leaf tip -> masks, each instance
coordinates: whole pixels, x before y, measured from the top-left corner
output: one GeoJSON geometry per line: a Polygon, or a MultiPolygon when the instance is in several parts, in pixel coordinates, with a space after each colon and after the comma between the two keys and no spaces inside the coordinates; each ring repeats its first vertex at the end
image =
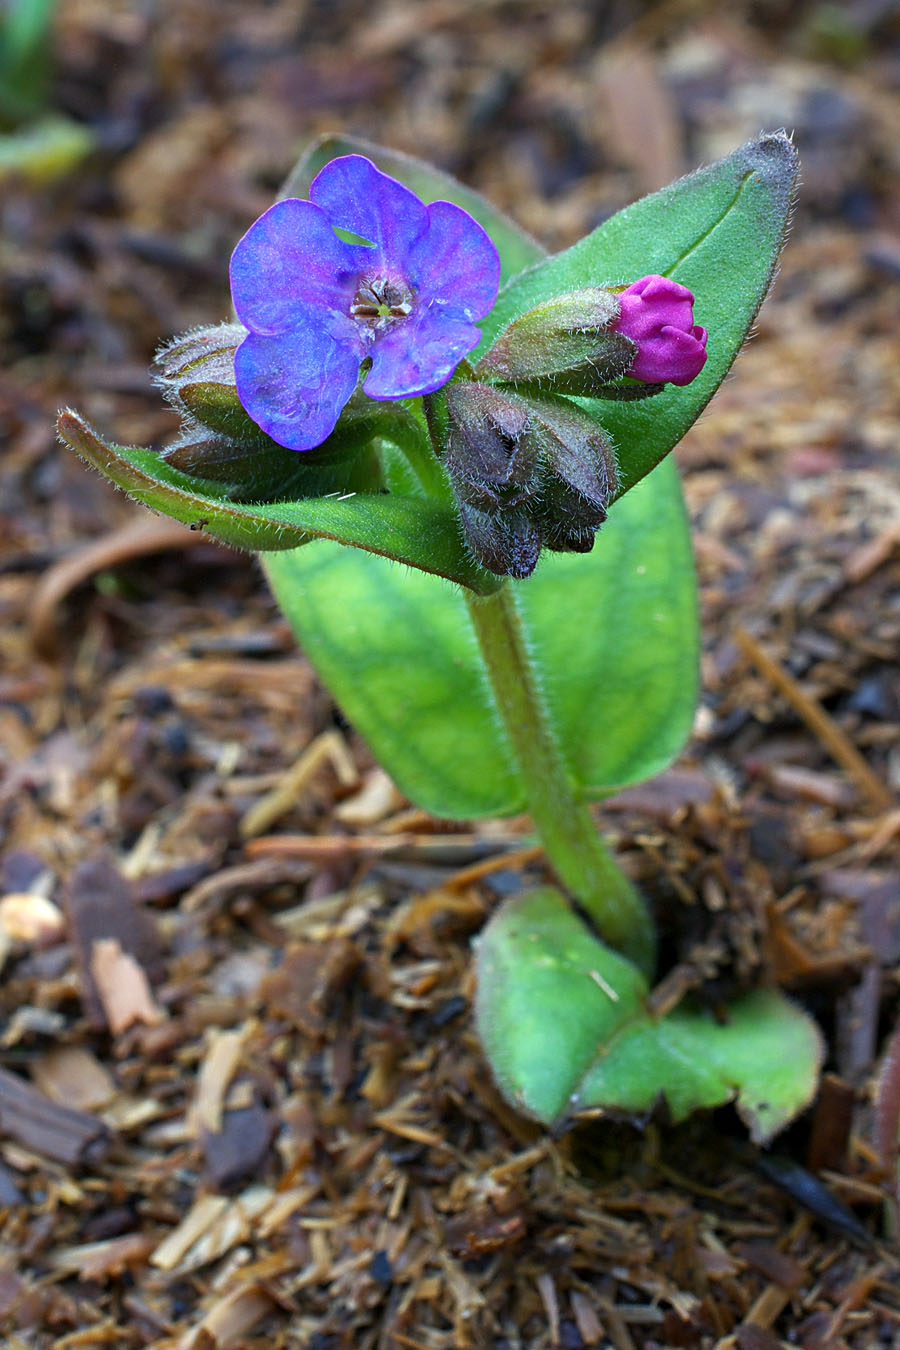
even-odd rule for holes
{"type": "Polygon", "coordinates": [[[59,440],[92,466],[103,471],[105,466],[114,456],[112,448],[75,409],[67,406],[58,414],[56,428],[59,440]]]}
{"type": "Polygon", "coordinates": [[[770,190],[779,209],[787,216],[791,211],[796,191],[800,163],[799,155],[793,140],[793,134],[783,128],[774,132],[762,133],[756,138],[747,142],[741,149],[739,157],[745,175],[752,174],[770,190]]]}

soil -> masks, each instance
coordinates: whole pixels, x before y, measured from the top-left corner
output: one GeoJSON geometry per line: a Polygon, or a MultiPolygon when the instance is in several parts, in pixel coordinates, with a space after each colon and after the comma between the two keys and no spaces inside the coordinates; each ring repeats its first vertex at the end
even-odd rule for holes
{"type": "Polygon", "coordinates": [[[70,174],[31,183],[6,176],[0,200],[0,519],[0,1322],[7,1347],[285,1348],[387,1350],[697,1347],[824,1350],[900,1345],[896,1148],[900,1093],[900,735],[900,333],[900,17],[890,0],[842,4],[444,0],[128,3],[124,0],[62,0],[56,14],[48,105],[91,129],[95,150],[70,174]],[[159,340],[226,315],[228,254],[313,135],[339,129],[421,155],[476,186],[552,249],[573,241],[625,202],[781,124],[794,131],[804,165],[802,194],[780,278],[733,376],[678,451],[694,528],[703,613],[703,695],[692,742],[670,772],[603,805],[602,827],[660,914],[668,989],[700,985],[708,996],[774,979],[818,1018],[827,1043],[826,1075],[816,1105],[764,1155],[752,1148],[731,1108],[686,1123],[587,1121],[555,1138],[510,1110],[492,1085],[471,1028],[471,939],[502,895],[546,873],[527,845],[528,822],[436,822],[402,800],[319,685],[274,606],[255,562],[142,513],[54,443],[56,409],[73,404],[122,443],[161,444],[175,427],[146,371],[159,340]]]}

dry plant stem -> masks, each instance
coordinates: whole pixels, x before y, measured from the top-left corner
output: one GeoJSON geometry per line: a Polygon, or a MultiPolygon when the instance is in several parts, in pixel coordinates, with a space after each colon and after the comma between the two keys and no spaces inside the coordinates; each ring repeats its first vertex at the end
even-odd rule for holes
{"type": "Polygon", "coordinates": [[[655,954],[655,933],[643,900],[615,863],[597,831],[587,804],[577,797],[532,669],[512,585],[508,582],[487,598],[466,591],[467,604],[502,721],[528,794],[527,808],[556,876],[591,918],[604,940],[630,958],[648,975],[652,974],[655,954]]]}
{"type": "Polygon", "coordinates": [[[894,796],[828,712],[813,698],[804,692],[790,674],[742,627],[735,628],[736,641],[744,653],[777,691],[783,695],[836,761],[855,782],[875,808],[887,811],[896,804],[894,796]]]}

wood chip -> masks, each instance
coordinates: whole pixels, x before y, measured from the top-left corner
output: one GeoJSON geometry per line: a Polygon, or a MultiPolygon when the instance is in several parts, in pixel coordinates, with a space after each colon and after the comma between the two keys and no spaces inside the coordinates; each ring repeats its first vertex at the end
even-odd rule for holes
{"type": "Polygon", "coordinates": [[[858,785],[872,805],[879,809],[888,809],[895,805],[894,796],[875,773],[850,739],[818,701],[803,691],[788,671],[777,663],[743,627],[735,628],[735,638],[742,650],[766,678],[787,700],[795,711],[822,743],[829,753],[858,785]]]}
{"type": "Polygon", "coordinates": [[[846,558],[843,565],[844,575],[850,584],[858,584],[863,581],[886,562],[900,545],[900,521],[895,521],[874,538],[861,545],[846,558]]]}
{"type": "MultiPolygon", "coordinates": [[[[94,975],[95,943],[106,940],[115,941],[116,948],[108,948],[100,959],[105,974],[114,976],[117,967],[126,983],[135,967],[145,986],[161,973],[161,944],[152,919],[136,903],[131,885],[122,877],[108,853],[98,853],[75,867],[64,893],[64,907],[78,959],[82,982],[82,997],[86,1014],[96,1027],[107,1026],[107,1013],[94,975]],[[133,966],[122,965],[119,954],[133,958],[133,966]]],[[[143,1005],[149,1010],[154,1006],[151,998],[143,1005]]],[[[127,1007],[127,991],[122,992],[127,1007]]]]}
{"type": "Polygon", "coordinates": [[[324,943],[295,942],[288,944],[281,964],[262,981],[261,996],[273,1014],[284,1019],[311,1036],[320,1036],[324,1030],[330,1003],[338,991],[348,980],[359,965],[360,955],[355,943],[343,938],[337,938],[324,943]]]}
{"type": "Polygon", "coordinates": [[[60,1104],[80,1111],[93,1111],[108,1105],[117,1092],[116,1084],[108,1070],[85,1046],[61,1046],[37,1058],[32,1065],[31,1073],[36,1086],[50,1098],[60,1104]]]}
{"type": "Polygon", "coordinates": [[[53,1255],[52,1264],[57,1271],[77,1274],[80,1280],[105,1282],[120,1275],[125,1271],[144,1265],[157,1242],[151,1234],[138,1231],[103,1241],[59,1248],[53,1255]]]}
{"type": "Polygon", "coordinates": [[[250,1098],[246,1105],[232,1107],[224,1112],[220,1128],[214,1131],[205,1130],[201,1132],[205,1172],[210,1184],[220,1190],[231,1191],[262,1173],[273,1139],[279,1128],[278,1118],[263,1104],[250,1080],[238,1085],[247,1087],[250,1098]]]}
{"type": "Polygon", "coordinates": [[[0,929],[8,940],[30,944],[43,944],[59,940],[65,932],[65,919],[60,909],[49,900],[39,894],[25,893],[17,894],[13,893],[0,897],[0,929]]]}
{"type": "Polygon", "coordinates": [[[260,1286],[252,1283],[236,1289],[216,1300],[211,1308],[194,1328],[178,1340],[178,1350],[225,1350],[241,1341],[274,1306],[274,1299],[260,1286]]]}
{"type": "Polygon", "coordinates": [[[311,743],[273,791],[254,805],[241,820],[240,828],[243,838],[249,839],[262,834],[300,801],[313,777],[326,765],[331,765],[337,774],[339,782],[344,786],[352,786],[358,781],[358,771],[342,736],[336,731],[321,734],[311,743]]]}
{"type": "Polygon", "coordinates": [[[592,1346],[600,1344],[603,1338],[603,1327],[592,1304],[585,1294],[577,1289],[573,1289],[569,1295],[574,1318],[581,1338],[586,1346],[592,1346]]]}
{"type": "Polygon", "coordinates": [[[94,940],[90,968],[90,972],[110,1030],[113,1035],[118,1035],[136,1023],[152,1026],[157,1025],[164,1020],[165,1014],[154,999],[146,973],[131,953],[124,952],[117,938],[103,938],[94,940]]]}
{"type": "Polygon", "coordinates": [[[151,1259],[153,1264],[164,1270],[172,1270],[182,1261],[191,1247],[213,1227],[227,1210],[229,1202],[225,1196],[207,1195],[197,1199],[183,1220],[153,1251],[151,1259]]]}
{"type": "Polygon", "coordinates": [[[213,1030],[209,1033],[206,1051],[197,1078],[195,1097],[189,1116],[188,1128],[193,1135],[199,1138],[203,1130],[218,1132],[221,1128],[225,1095],[240,1063],[247,1042],[256,1025],[249,1020],[236,1030],[226,1031],[213,1030]]]}
{"type": "Polygon", "coordinates": [[[368,772],[362,787],[353,795],[338,803],[334,809],[334,816],[343,823],[355,828],[372,826],[382,821],[401,806],[406,801],[384,769],[378,767],[368,772]]]}
{"type": "Polygon", "coordinates": [[[44,575],[32,599],[29,616],[29,635],[35,653],[49,660],[56,655],[58,643],[58,609],[69,594],[95,574],[147,555],[174,549],[178,550],[189,549],[208,541],[179,522],[168,518],[136,513],[132,520],[96,541],[92,541],[50,568],[44,575]]]}

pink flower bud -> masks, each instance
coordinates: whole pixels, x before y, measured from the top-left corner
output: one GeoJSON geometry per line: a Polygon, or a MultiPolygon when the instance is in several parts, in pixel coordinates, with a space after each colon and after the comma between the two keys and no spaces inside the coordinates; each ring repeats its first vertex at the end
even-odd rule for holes
{"type": "Polygon", "coordinates": [[[706,362],[707,331],[693,322],[693,294],[688,288],[670,279],[655,274],[642,277],[619,295],[620,316],[611,327],[637,344],[637,355],[626,373],[631,378],[649,383],[668,383],[683,386],[694,380],[706,362]]]}

